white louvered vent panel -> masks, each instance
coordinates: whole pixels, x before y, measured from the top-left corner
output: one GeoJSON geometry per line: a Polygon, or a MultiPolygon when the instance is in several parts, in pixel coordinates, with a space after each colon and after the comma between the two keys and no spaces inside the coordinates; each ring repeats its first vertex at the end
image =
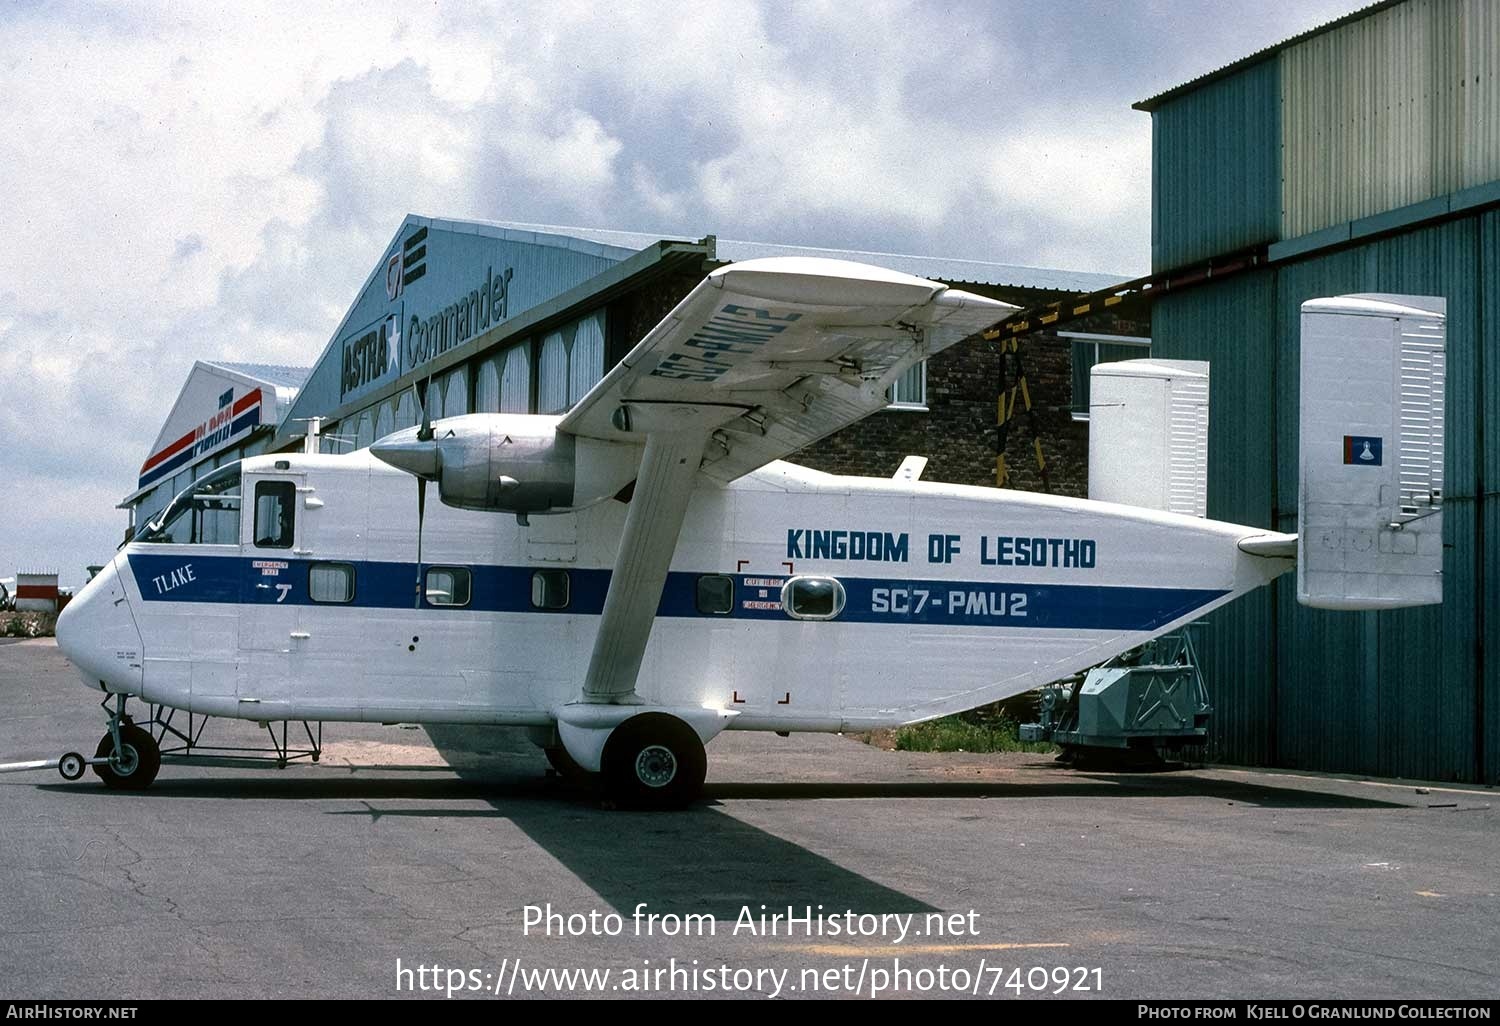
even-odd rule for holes
{"type": "Polygon", "coordinates": [[[1444,384],[1445,370],[1442,327],[1406,321],[1400,345],[1399,472],[1400,510],[1401,516],[1414,516],[1432,509],[1430,497],[1437,496],[1440,502],[1443,485],[1444,444],[1444,384]]]}
{"type": "Polygon", "coordinates": [[[1201,517],[1206,516],[1209,381],[1206,374],[1201,378],[1185,376],[1173,379],[1171,391],[1172,400],[1168,432],[1168,511],[1201,517]]]}

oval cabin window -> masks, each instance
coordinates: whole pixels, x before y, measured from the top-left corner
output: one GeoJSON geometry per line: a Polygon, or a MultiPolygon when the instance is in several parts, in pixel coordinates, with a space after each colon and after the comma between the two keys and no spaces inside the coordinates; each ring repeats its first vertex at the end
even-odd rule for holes
{"type": "Polygon", "coordinates": [[[825,577],[794,577],[783,586],[782,593],[783,608],[791,618],[810,620],[831,620],[837,617],[845,606],[846,596],[844,587],[837,579],[825,577]]]}

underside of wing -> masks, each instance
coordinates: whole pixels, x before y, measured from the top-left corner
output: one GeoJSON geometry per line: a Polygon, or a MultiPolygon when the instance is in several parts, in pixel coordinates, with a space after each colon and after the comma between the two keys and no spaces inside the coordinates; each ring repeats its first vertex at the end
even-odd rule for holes
{"type": "Polygon", "coordinates": [[[732,264],[711,273],[562,419],[559,431],[609,441],[643,440],[652,433],[702,432],[710,435],[703,457],[703,473],[724,483],[790,453],[886,407],[889,387],[914,365],[996,322],[1015,307],[920,278],[864,264],[813,258],[773,258],[732,264]]]}

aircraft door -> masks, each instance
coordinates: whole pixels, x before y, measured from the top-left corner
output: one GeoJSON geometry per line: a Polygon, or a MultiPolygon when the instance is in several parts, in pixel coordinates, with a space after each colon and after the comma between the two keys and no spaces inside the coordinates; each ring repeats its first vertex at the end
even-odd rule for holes
{"type": "MultiPolygon", "coordinates": [[[[250,705],[284,702],[289,696],[290,654],[301,632],[301,608],[307,597],[306,570],[297,554],[299,531],[298,488],[302,483],[302,475],[277,472],[273,475],[246,475],[243,487],[245,512],[242,518],[245,560],[240,623],[239,703],[242,716],[254,713],[250,705]]],[[[277,718],[269,708],[267,718],[277,718]]]]}

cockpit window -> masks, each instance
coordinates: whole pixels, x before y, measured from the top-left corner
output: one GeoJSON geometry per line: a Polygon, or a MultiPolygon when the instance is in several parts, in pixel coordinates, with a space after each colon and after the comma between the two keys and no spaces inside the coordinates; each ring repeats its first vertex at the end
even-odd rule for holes
{"type": "Polygon", "coordinates": [[[135,540],[140,542],[167,544],[239,544],[241,493],[240,464],[236,461],[192,483],[174,498],[158,516],[144,527],[135,540]]]}
{"type": "Polygon", "coordinates": [[[289,481],[263,481],[256,484],[255,493],[254,544],[258,547],[289,548],[293,545],[295,485],[289,481]]]}

